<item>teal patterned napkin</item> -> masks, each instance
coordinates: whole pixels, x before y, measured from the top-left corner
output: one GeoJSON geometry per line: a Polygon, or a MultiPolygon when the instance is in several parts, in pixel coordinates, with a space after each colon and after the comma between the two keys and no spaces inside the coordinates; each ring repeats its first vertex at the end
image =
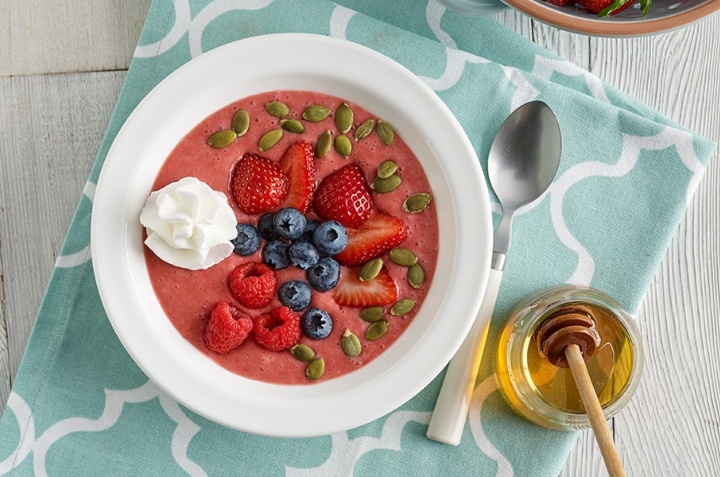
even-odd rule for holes
{"type": "Polygon", "coordinates": [[[497,330],[512,307],[534,291],[563,283],[590,285],[618,299],[631,313],[636,311],[652,276],[711,157],[714,145],[605,85],[599,79],[541,49],[489,19],[462,17],[446,10],[433,0],[381,1],[341,0],[339,4],[318,0],[154,0],[116,108],[51,279],[13,389],[0,424],[0,475],[280,475],[301,476],[450,475],[557,476],[576,435],[542,429],[518,417],[504,405],[492,372],[497,330]],[[563,159],[555,182],[547,195],[519,212],[482,370],[462,442],[456,448],[428,440],[424,434],[442,379],[442,374],[404,406],[372,423],[348,431],[310,439],[267,438],[229,430],[193,414],[160,391],[135,365],[112,331],[97,293],[89,254],[90,222],[94,186],[111,142],[134,107],[162,79],[189,60],[217,46],[246,37],[281,32],[309,32],[344,38],[370,47],[400,62],[426,82],[453,111],[469,136],[484,167],[492,137],[504,119],[520,104],[537,98],[548,103],[558,115],[564,137],[563,159]]]}

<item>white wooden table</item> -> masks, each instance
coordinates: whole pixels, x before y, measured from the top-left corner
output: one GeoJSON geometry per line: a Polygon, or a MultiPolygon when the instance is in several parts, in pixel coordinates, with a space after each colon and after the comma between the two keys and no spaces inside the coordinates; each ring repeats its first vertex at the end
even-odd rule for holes
{"type": "MultiPolygon", "coordinates": [[[[25,0],[0,0],[0,343],[0,412],[4,408],[47,282],[123,82],[150,0],[36,0],[31,10],[25,0]]],[[[647,358],[642,384],[628,407],[611,423],[619,452],[630,476],[720,476],[720,168],[717,152],[667,252],[637,318],[645,341],[647,358]]],[[[720,15],[715,15],[683,30],[639,39],[603,39],[571,34],[534,22],[513,11],[494,16],[503,24],[595,74],[631,96],[714,141],[720,143],[720,15]]],[[[607,475],[592,434],[583,431],[562,475],[569,476],[607,475]]]]}

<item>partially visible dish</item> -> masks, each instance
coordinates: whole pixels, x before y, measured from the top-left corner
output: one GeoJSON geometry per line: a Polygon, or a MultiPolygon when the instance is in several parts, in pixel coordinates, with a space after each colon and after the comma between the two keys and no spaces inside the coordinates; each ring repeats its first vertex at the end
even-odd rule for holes
{"type": "Polygon", "coordinates": [[[568,31],[595,36],[618,37],[630,37],[648,35],[674,30],[688,25],[720,10],[720,2],[713,0],[658,0],[648,1],[630,0],[630,6],[614,14],[599,16],[600,12],[615,4],[615,0],[582,0],[565,2],[561,0],[556,1],[536,0],[503,0],[510,6],[542,22],[568,31]],[[646,14],[642,13],[645,5],[646,14]],[[564,6],[556,5],[561,2],[564,6]],[[592,4],[589,9],[585,6],[592,4]]]}

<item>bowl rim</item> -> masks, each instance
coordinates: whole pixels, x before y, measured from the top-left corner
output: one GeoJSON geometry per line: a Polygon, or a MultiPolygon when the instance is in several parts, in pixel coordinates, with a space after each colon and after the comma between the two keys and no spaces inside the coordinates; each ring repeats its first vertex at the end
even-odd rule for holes
{"type": "MultiPolygon", "coordinates": [[[[492,222],[487,185],[474,148],[454,115],[432,90],[404,66],[374,50],[346,40],[319,35],[290,33],[257,36],[220,46],[178,68],[149,92],[127,119],[110,148],[98,179],[91,220],[91,252],[99,294],[113,329],[134,361],[155,384],[190,410],[220,425],[252,433],[280,437],[306,437],[324,435],[356,427],[385,415],[411,399],[434,379],[457,351],[476,316],[488,280],[492,245],[492,222]],[[440,223],[453,224],[453,229],[442,233],[438,260],[447,259],[442,266],[451,270],[445,281],[438,272],[426,297],[426,306],[433,296],[433,309],[423,307],[396,343],[367,365],[345,376],[306,386],[268,384],[236,375],[216,364],[184,339],[166,317],[151,288],[144,257],[139,214],[156,175],[167,154],[198,121],[231,102],[256,92],[275,90],[288,83],[327,86],[325,93],[356,101],[372,112],[387,102],[383,112],[419,158],[434,189],[436,184],[446,191],[438,193],[435,207],[447,209],[445,214],[438,213],[440,223]],[[256,67],[241,79],[228,65],[237,65],[239,59],[256,67]],[[179,113],[188,101],[200,111],[190,119],[179,113]],[[386,81],[381,88],[367,86],[368,78],[379,73],[386,81]],[[325,71],[317,65],[319,57],[335,68],[325,71]],[[218,74],[233,77],[207,85],[218,74]],[[354,97],[366,93],[368,104],[354,97]],[[415,146],[433,159],[423,159],[415,146]],[[407,105],[412,103],[413,117],[407,114],[407,105]],[[435,164],[430,172],[425,164],[435,164]],[[318,418],[318,408],[326,413],[318,418]]],[[[304,89],[295,85],[284,89],[304,89]]]]}
{"type": "Polygon", "coordinates": [[[684,27],[720,10],[720,1],[712,0],[687,10],[663,17],[617,22],[593,18],[589,19],[565,13],[559,9],[547,4],[542,0],[502,0],[512,7],[540,21],[571,32],[594,36],[619,37],[631,37],[648,35],[665,32],[684,27]]]}

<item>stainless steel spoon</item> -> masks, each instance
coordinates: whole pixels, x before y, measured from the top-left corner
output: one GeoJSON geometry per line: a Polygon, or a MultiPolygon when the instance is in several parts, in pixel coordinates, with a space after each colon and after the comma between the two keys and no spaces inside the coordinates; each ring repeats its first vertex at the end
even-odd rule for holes
{"type": "Polygon", "coordinates": [[[492,314],[496,301],[511,237],[511,228],[514,214],[519,208],[536,200],[544,193],[553,181],[559,165],[561,154],[561,135],[559,125],[554,113],[546,104],[540,101],[534,101],[522,105],[511,114],[500,127],[492,143],[488,158],[488,177],[502,207],[502,218],[494,234],[490,275],[484,298],[476,319],[468,335],[450,363],[428,427],[427,436],[431,439],[453,445],[459,445],[465,423],[492,314]]]}

